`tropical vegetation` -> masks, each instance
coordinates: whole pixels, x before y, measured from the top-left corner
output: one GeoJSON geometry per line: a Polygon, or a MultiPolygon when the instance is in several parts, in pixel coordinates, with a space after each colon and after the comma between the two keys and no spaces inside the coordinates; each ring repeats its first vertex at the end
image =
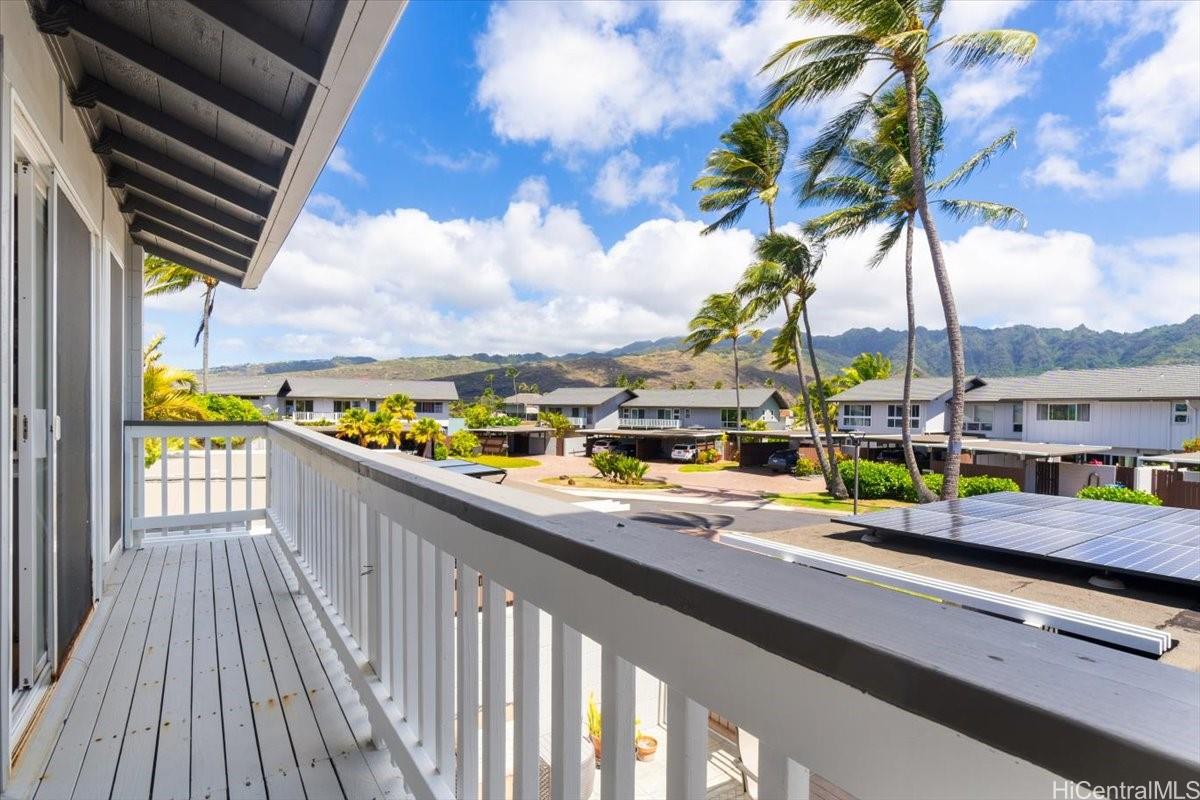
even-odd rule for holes
{"type": "Polygon", "coordinates": [[[593,454],[590,462],[602,478],[615,483],[624,484],[641,484],[648,469],[649,464],[634,457],[619,453],[607,451],[593,454]]]}
{"type": "Polygon", "coordinates": [[[1157,495],[1139,490],[1116,486],[1085,486],[1076,494],[1076,498],[1146,505],[1160,506],[1164,503],[1157,495]]]}
{"type": "Polygon", "coordinates": [[[736,418],[741,425],[742,416],[739,351],[739,341],[745,338],[755,342],[763,335],[761,330],[750,327],[757,318],[756,309],[735,292],[710,294],[689,324],[690,333],[684,340],[686,348],[694,355],[700,355],[715,345],[727,341],[732,345],[736,410],[736,418]]]}
{"type": "MultiPolygon", "coordinates": [[[[914,503],[919,501],[918,491],[906,467],[898,464],[861,460],[858,464],[858,496],[862,499],[888,499],[914,503]]],[[[1021,490],[1016,482],[1008,478],[983,475],[962,477],[956,492],[956,497],[968,497],[999,492],[1017,492],[1021,490]]],[[[944,488],[944,476],[940,474],[925,474],[920,476],[924,486],[932,492],[941,492],[944,488]]],[[[845,481],[849,484],[854,482],[855,465],[852,459],[839,462],[839,468],[845,481]]]]}
{"type": "Polygon", "coordinates": [[[201,391],[206,393],[208,389],[210,326],[214,307],[215,293],[219,284],[216,279],[157,256],[150,255],[145,258],[143,267],[144,295],[150,297],[182,293],[196,286],[204,286],[201,315],[193,346],[202,342],[202,370],[200,384],[201,391]]]}

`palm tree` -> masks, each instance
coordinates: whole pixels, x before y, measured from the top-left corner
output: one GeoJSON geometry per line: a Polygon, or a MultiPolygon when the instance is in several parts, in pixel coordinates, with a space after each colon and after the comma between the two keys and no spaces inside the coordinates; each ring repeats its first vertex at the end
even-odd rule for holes
{"type": "Polygon", "coordinates": [[[881,380],[889,378],[892,372],[892,361],[881,353],[869,353],[863,352],[854,358],[849,366],[843,369],[838,381],[848,388],[870,380],[881,380]]]}
{"type": "Polygon", "coordinates": [[[367,438],[371,431],[368,416],[368,412],[364,409],[356,407],[348,409],[342,413],[338,419],[336,437],[353,442],[363,446],[367,445],[367,438]]]}
{"type": "Polygon", "coordinates": [[[411,422],[417,418],[416,405],[411,397],[403,393],[395,393],[385,398],[380,405],[381,410],[387,411],[404,423],[411,422]]]}
{"type": "Polygon", "coordinates": [[[942,48],[949,66],[961,68],[1028,60],[1037,46],[1037,36],[1020,30],[991,30],[959,34],[931,43],[946,0],[889,0],[871,3],[860,0],[798,1],[793,5],[792,16],[838,26],[838,33],[792,41],[772,55],[762,69],[777,72],[765,95],[765,106],[775,114],[798,103],[808,104],[847,90],[862,74],[870,62],[888,64],[889,72],[877,88],[853,103],[824,128],[812,150],[813,156],[804,194],[842,150],[868,112],[877,94],[899,77],[905,89],[909,158],[912,169],[913,199],[927,239],[946,324],[952,372],[949,431],[942,498],[957,497],[965,389],[965,359],[956,306],[937,229],[928,203],[918,99],[929,77],[928,54],[942,48]]]}
{"type": "Polygon", "coordinates": [[[782,306],[785,312],[785,324],[775,340],[790,343],[783,354],[783,363],[772,364],[776,368],[784,368],[790,362],[796,366],[806,421],[828,491],[835,497],[845,497],[847,493],[833,454],[832,430],[826,419],[826,444],[822,447],[802,359],[803,348],[800,335],[799,310],[812,294],[811,278],[815,268],[813,251],[800,239],[785,233],[770,233],[757,239],[755,250],[758,260],[747,268],[735,291],[746,302],[751,314],[756,318],[767,316],[782,306]]]}
{"type": "Polygon", "coordinates": [[[193,373],[163,364],[161,349],[165,336],[159,333],[143,350],[143,417],[147,420],[170,421],[197,421],[207,419],[208,414],[197,393],[197,380],[193,373]]]}
{"type": "Polygon", "coordinates": [[[513,392],[515,395],[518,391],[517,383],[516,379],[520,372],[518,368],[514,366],[508,366],[505,371],[506,375],[513,383],[513,392]]]}
{"type": "Polygon", "coordinates": [[[195,337],[194,346],[203,338],[201,391],[207,394],[209,367],[209,338],[210,324],[218,281],[214,278],[202,274],[157,256],[145,256],[144,268],[145,296],[149,297],[181,293],[198,284],[205,286],[200,324],[195,337]]]}
{"type": "MultiPolygon", "coordinates": [[[[827,165],[825,175],[814,182],[800,201],[838,202],[841,207],[807,222],[806,230],[823,237],[853,236],[873,224],[887,225],[867,266],[874,269],[886,258],[903,232],[905,236],[905,286],[907,317],[907,336],[901,423],[901,438],[905,462],[922,503],[936,499],[925,487],[912,448],[910,416],[912,379],[915,366],[915,315],[912,262],[914,229],[917,212],[909,153],[905,90],[899,86],[870,107],[873,129],[870,137],[850,140],[835,160],[827,165]]],[[[1024,225],[1024,216],[1015,208],[985,201],[946,198],[941,195],[965,180],[1015,143],[1015,131],[1010,131],[969,157],[946,177],[929,185],[929,194],[940,208],[957,219],[974,219],[991,223],[1024,225]]],[[[937,171],[937,162],[944,145],[944,119],[937,96],[926,88],[921,96],[921,133],[925,175],[932,177],[937,171]]],[[[868,379],[852,364],[859,381],[868,379]]],[[[808,173],[818,165],[805,163],[808,173]]]]}
{"type": "Polygon", "coordinates": [[[742,114],[719,139],[725,146],[711,151],[707,158],[704,171],[692,184],[692,190],[707,192],[699,201],[699,209],[704,212],[725,211],[722,216],[702,231],[704,235],[736,225],[755,198],[767,205],[769,232],[775,232],[774,206],[779,190],[777,180],[785,162],[789,144],[788,129],[773,115],[763,110],[742,114]]]}
{"type": "Polygon", "coordinates": [[[756,320],[755,309],[748,304],[744,304],[736,292],[710,294],[689,324],[689,334],[684,341],[686,348],[694,356],[698,356],[720,342],[730,341],[733,353],[737,427],[742,427],[742,407],[740,397],[740,368],[738,342],[745,335],[755,342],[763,335],[761,330],[747,328],[756,320]]]}
{"type": "Polygon", "coordinates": [[[398,447],[404,437],[407,427],[404,420],[385,408],[370,414],[367,419],[365,425],[366,430],[364,438],[367,443],[383,447],[391,446],[398,447]]]}
{"type": "Polygon", "coordinates": [[[436,454],[435,445],[442,435],[442,427],[437,421],[431,418],[422,418],[417,420],[411,428],[410,433],[415,442],[425,446],[424,456],[432,460],[436,454]]]}

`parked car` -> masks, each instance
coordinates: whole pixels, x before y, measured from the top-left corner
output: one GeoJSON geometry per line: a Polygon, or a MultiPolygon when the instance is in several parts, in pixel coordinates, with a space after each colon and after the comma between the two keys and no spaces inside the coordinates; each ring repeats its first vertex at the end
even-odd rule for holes
{"type": "Polygon", "coordinates": [[[609,439],[597,439],[592,441],[591,446],[591,453],[596,453],[607,452],[614,449],[615,440],[609,439]]]}
{"type": "Polygon", "coordinates": [[[603,452],[614,452],[632,456],[636,455],[636,447],[634,443],[628,440],[616,439],[597,439],[592,442],[592,447],[591,451],[593,454],[603,452]]]}
{"type": "Polygon", "coordinates": [[[697,458],[699,450],[696,444],[684,444],[675,444],[670,454],[670,458],[675,461],[694,462],[697,458]]]}
{"type": "Polygon", "coordinates": [[[789,449],[783,449],[773,452],[768,458],[766,464],[771,470],[777,473],[790,473],[795,467],[799,458],[799,454],[797,450],[789,449]]]}

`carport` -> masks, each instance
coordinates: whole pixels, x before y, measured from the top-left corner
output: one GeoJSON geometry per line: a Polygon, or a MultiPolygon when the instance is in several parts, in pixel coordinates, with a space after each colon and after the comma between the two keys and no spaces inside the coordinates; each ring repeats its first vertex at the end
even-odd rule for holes
{"type": "Polygon", "coordinates": [[[483,455],[508,455],[512,456],[529,455],[542,455],[546,453],[549,440],[552,429],[547,426],[496,426],[468,429],[480,439],[483,455]]]}
{"type": "MultiPolygon", "coordinates": [[[[729,437],[735,441],[739,454],[739,466],[744,467],[764,466],[772,453],[782,449],[791,449],[798,450],[801,457],[816,461],[817,455],[811,435],[807,432],[792,430],[776,430],[760,431],[739,430],[728,432],[729,437]]],[[[835,444],[842,445],[848,436],[842,432],[833,432],[832,436],[835,444]]],[[[822,444],[826,438],[822,435],[818,437],[822,444]]]]}
{"type": "Polygon", "coordinates": [[[636,457],[642,460],[668,460],[672,448],[678,443],[699,444],[709,444],[715,447],[717,440],[726,432],[717,430],[697,429],[630,430],[619,429],[615,430],[585,430],[577,433],[585,438],[585,454],[591,456],[594,442],[599,439],[609,439],[625,441],[633,444],[636,457]]]}
{"type": "MultiPolygon", "coordinates": [[[[1058,495],[1062,459],[1110,451],[1110,446],[1048,443],[966,437],[962,441],[964,456],[961,466],[962,476],[985,475],[1012,478],[1025,492],[1058,495]],[[985,461],[980,461],[981,457],[996,456],[985,461]]],[[[945,434],[922,434],[912,438],[914,448],[928,451],[930,460],[930,469],[940,472],[948,438],[945,434]]],[[[865,434],[862,441],[868,443],[867,458],[876,457],[884,450],[898,452],[902,436],[898,434],[865,434]]],[[[1067,464],[1068,467],[1083,466],[1067,464]]]]}

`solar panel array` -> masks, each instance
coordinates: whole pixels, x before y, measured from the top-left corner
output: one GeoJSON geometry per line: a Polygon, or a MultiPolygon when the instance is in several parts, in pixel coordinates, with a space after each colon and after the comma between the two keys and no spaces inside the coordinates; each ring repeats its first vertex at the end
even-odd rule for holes
{"type": "Polygon", "coordinates": [[[970,546],[1030,555],[1109,570],[1200,585],[1200,510],[1148,506],[1034,494],[1007,492],[933,503],[911,508],[893,509],[853,517],[854,524],[880,531],[955,542],[970,546]]]}

